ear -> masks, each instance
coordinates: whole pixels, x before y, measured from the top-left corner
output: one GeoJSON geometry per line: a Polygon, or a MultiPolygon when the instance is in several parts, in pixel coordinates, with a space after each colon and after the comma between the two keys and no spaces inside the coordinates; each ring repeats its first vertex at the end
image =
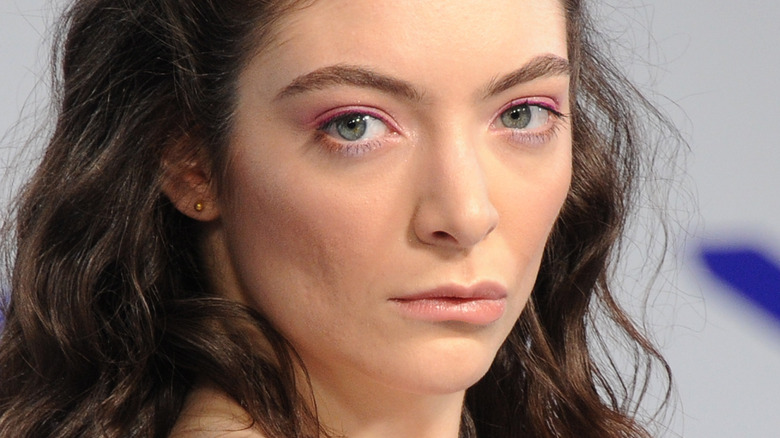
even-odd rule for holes
{"type": "Polygon", "coordinates": [[[216,189],[213,183],[210,163],[205,153],[201,153],[182,155],[181,150],[181,145],[176,145],[164,154],[162,163],[163,171],[162,191],[179,211],[189,217],[199,221],[213,221],[220,217],[220,211],[216,194],[216,189]]]}

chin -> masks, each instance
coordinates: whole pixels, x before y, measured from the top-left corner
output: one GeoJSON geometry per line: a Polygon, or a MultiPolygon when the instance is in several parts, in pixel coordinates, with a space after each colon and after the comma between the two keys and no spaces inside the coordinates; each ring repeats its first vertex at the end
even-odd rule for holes
{"type": "Polygon", "coordinates": [[[415,379],[414,386],[411,392],[415,392],[419,394],[436,395],[447,395],[465,391],[484,377],[490,367],[490,362],[487,366],[481,367],[475,367],[470,369],[466,369],[459,367],[447,370],[435,375],[426,374],[427,378],[419,380],[415,379]]]}
{"type": "Polygon", "coordinates": [[[398,382],[405,381],[408,391],[422,394],[443,395],[464,391],[478,382],[490,369],[500,345],[487,345],[471,340],[450,340],[419,354],[414,367],[405,371],[406,376],[398,376],[398,382]]]}

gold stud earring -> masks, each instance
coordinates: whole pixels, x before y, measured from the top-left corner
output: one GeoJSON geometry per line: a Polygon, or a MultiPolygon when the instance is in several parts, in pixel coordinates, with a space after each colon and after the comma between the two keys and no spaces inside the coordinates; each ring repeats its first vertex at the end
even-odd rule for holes
{"type": "Polygon", "coordinates": [[[204,205],[202,201],[199,201],[195,203],[194,208],[196,212],[202,212],[204,209],[204,205]]]}

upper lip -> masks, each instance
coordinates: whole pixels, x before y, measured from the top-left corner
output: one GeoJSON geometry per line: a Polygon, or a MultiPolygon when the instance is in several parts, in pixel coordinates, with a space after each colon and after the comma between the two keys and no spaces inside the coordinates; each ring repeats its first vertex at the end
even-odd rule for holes
{"type": "Polygon", "coordinates": [[[469,286],[465,286],[457,284],[449,284],[436,287],[432,289],[392,298],[393,301],[410,301],[432,299],[451,299],[474,300],[494,300],[506,298],[507,294],[506,287],[496,282],[490,281],[483,281],[469,286]]]}

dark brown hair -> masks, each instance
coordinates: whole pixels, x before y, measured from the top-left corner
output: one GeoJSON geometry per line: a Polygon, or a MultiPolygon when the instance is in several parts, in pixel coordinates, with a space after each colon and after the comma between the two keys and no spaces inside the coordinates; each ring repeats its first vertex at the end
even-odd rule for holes
{"type": "MultiPolygon", "coordinates": [[[[20,198],[14,234],[11,287],[0,346],[0,436],[36,437],[123,436],[166,437],[175,423],[187,394],[200,379],[210,381],[243,406],[268,438],[318,436],[317,418],[295,385],[294,370],[300,364],[286,342],[259,313],[217,297],[207,288],[197,254],[198,226],[175,210],[161,192],[164,157],[186,143],[189,155],[207,153],[217,170],[223,168],[235,96],[236,79],[246,62],[272,39],[275,21],[301,2],[258,0],[76,0],[64,18],[61,57],[55,60],[60,78],[57,124],[42,162],[20,198]],[[261,333],[272,347],[270,352],[258,352],[246,332],[261,333]]],[[[592,27],[579,0],[566,0],[570,56],[572,67],[572,118],[574,142],[574,172],[571,190],[549,241],[532,297],[487,375],[467,392],[462,429],[463,437],[650,437],[636,417],[652,364],[667,365],[612,298],[607,274],[630,209],[641,148],[649,147],[641,130],[646,118],[663,119],[597,50],[592,27]],[[593,345],[600,340],[596,314],[621,331],[641,360],[627,377],[593,356],[593,345]]]]}

